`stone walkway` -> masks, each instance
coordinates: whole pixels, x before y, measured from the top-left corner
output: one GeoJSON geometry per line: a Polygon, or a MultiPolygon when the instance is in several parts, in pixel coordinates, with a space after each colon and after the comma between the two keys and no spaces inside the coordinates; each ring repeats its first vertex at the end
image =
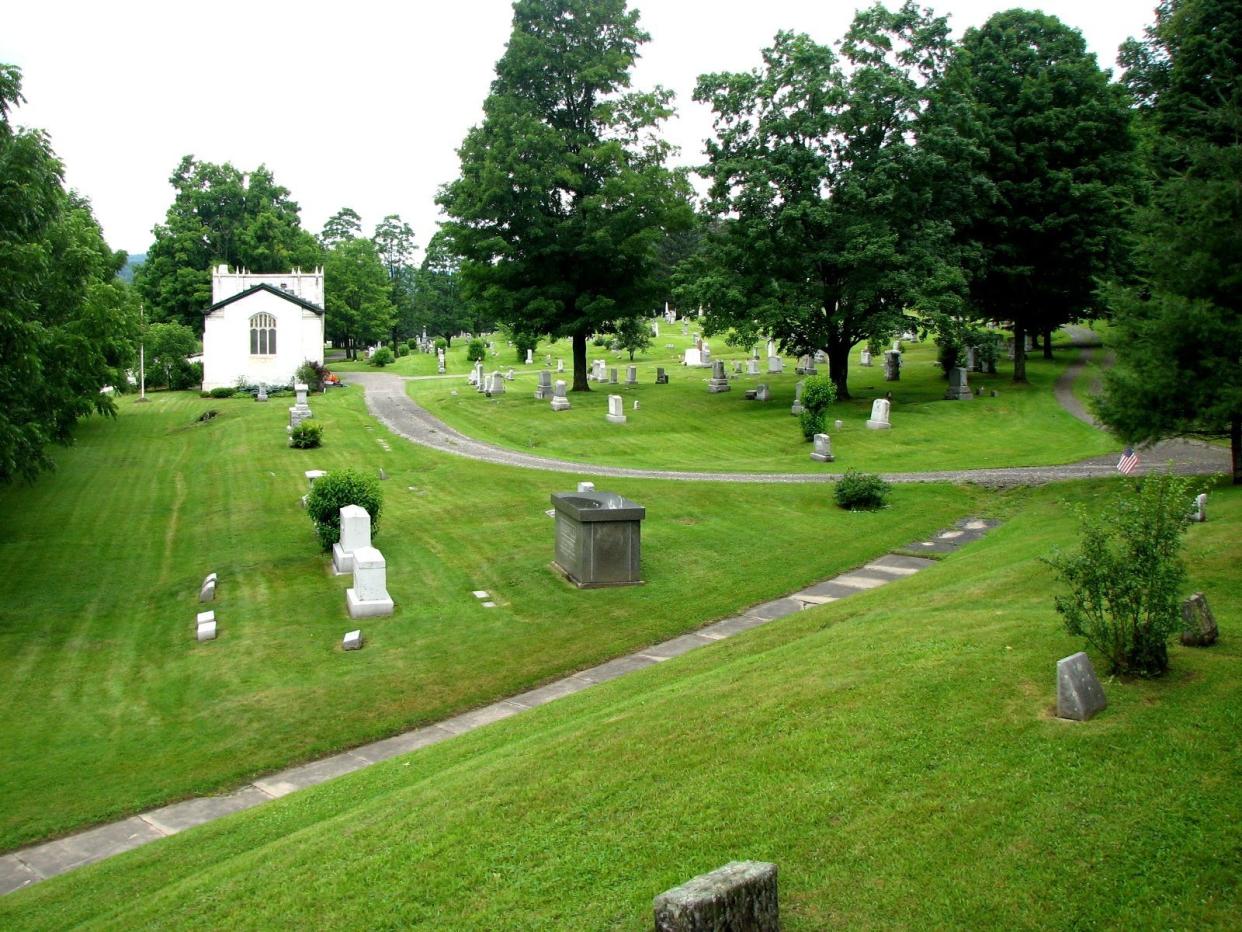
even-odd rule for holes
{"type": "MultiPolygon", "coordinates": [[[[354,372],[346,374],[348,382],[362,386],[368,411],[392,432],[414,443],[454,455],[521,468],[569,473],[582,476],[746,483],[834,483],[839,475],[828,473],[741,473],[639,469],[588,464],[524,453],[481,441],[456,431],[416,403],[405,391],[403,377],[386,373],[354,372]]],[[[1057,466],[883,473],[882,478],[892,483],[969,482],[995,488],[1046,483],[1059,480],[1093,478],[1114,475],[1118,455],[1110,454],[1073,464],[1057,466]]],[[[1183,441],[1172,441],[1157,445],[1136,472],[1141,475],[1147,468],[1172,465],[1175,472],[1190,474],[1226,472],[1231,469],[1228,451],[1183,441]]],[[[1085,364],[1081,360],[1068,367],[1061,380],[1070,386],[1085,364]]],[[[1076,401],[1067,387],[1056,396],[1073,414],[1065,399],[1076,401]]]]}
{"type": "Polygon", "coordinates": [[[984,536],[997,522],[969,517],[931,537],[881,557],[857,569],[671,639],[443,721],[272,774],[225,795],[189,799],[59,839],[0,856],[0,891],[1,895],[245,809],[441,741],[559,699],[636,670],[646,668],[802,610],[855,595],[917,573],[937,561],[908,553],[947,554],[984,536]]]}

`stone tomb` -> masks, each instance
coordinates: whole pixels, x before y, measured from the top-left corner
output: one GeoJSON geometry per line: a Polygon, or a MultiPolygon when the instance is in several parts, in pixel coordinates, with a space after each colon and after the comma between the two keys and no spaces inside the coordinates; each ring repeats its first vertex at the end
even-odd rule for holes
{"type": "Polygon", "coordinates": [[[655,932],[780,932],[777,874],[777,866],[771,862],[735,861],[656,896],[653,902],[655,932]]]}
{"type": "Polygon", "coordinates": [[[552,390],[551,373],[545,369],[538,372],[538,382],[534,394],[535,400],[546,400],[552,396],[552,390]]]}
{"type": "Polygon", "coordinates": [[[617,424],[626,424],[627,418],[624,412],[624,404],[622,396],[618,395],[610,395],[608,399],[609,409],[605,419],[610,423],[617,424]]]}
{"type": "Polygon", "coordinates": [[[967,369],[959,366],[951,369],[949,373],[949,385],[944,396],[946,400],[968,400],[973,396],[968,384],[967,369]]]}
{"type": "Polygon", "coordinates": [[[1057,717],[1065,719],[1085,722],[1107,706],[1107,700],[1089,657],[1085,652],[1080,652],[1057,661],[1057,717]]]}
{"type": "Polygon", "coordinates": [[[588,491],[570,493],[553,493],[550,498],[555,511],[556,527],[554,567],[581,589],[641,583],[641,523],[645,516],[645,508],[615,493],[588,491]]]}
{"type": "Polygon", "coordinates": [[[795,398],[791,408],[791,414],[795,416],[800,415],[803,410],[801,399],[804,384],[802,380],[795,383],[795,398]]]}
{"type": "Polygon", "coordinates": [[[348,575],[354,571],[354,555],[358,550],[371,546],[371,518],[366,509],[356,505],[348,505],[340,508],[339,514],[340,526],[340,539],[332,546],[332,562],[334,575],[348,575]]]}
{"type": "Polygon", "coordinates": [[[1188,646],[1209,646],[1217,642],[1218,636],[1218,625],[1203,593],[1195,593],[1181,604],[1183,628],[1180,638],[1182,644],[1188,646]]]}
{"type": "Polygon", "coordinates": [[[353,586],[346,590],[347,609],[351,618],[373,617],[391,615],[394,609],[394,604],[386,589],[386,562],[381,552],[374,547],[366,546],[353,551],[353,586]]]}
{"type": "Polygon", "coordinates": [[[657,367],[656,384],[668,384],[668,375],[663,367],[657,367]]]}
{"type": "Polygon", "coordinates": [[[871,417],[867,420],[866,425],[869,429],[890,429],[891,425],[889,420],[890,416],[891,404],[887,399],[876,399],[873,403],[871,417]]]}
{"type": "Polygon", "coordinates": [[[718,393],[732,390],[725,373],[723,361],[718,360],[713,363],[713,373],[712,378],[708,380],[707,389],[708,393],[718,393]]]}
{"type": "Polygon", "coordinates": [[[627,369],[626,386],[634,386],[638,384],[637,375],[637,369],[636,365],[628,365],[627,369]]]}
{"type": "Polygon", "coordinates": [[[568,399],[566,389],[566,382],[563,380],[556,380],[554,387],[554,393],[550,403],[553,411],[561,411],[570,409],[571,405],[568,399]]]}
{"type": "Polygon", "coordinates": [[[831,448],[830,436],[822,433],[815,433],[813,440],[813,450],[810,455],[811,460],[818,462],[832,462],[834,459],[831,448]]]}

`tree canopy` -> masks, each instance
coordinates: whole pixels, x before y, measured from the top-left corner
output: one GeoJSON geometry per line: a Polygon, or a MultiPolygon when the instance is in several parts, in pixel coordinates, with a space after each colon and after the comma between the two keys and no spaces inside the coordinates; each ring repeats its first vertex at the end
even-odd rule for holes
{"type": "Polygon", "coordinates": [[[838,396],[846,399],[849,350],[859,341],[900,331],[905,307],[956,308],[963,284],[950,250],[953,189],[967,184],[959,151],[965,144],[946,123],[933,127],[926,116],[928,96],[942,72],[950,49],[945,20],[908,3],[893,13],[878,5],[857,14],[838,55],[805,35],[781,32],[763,53],[763,68],[751,72],[703,75],[694,96],[713,107],[716,137],[707,143],[709,162],[702,170],[711,182],[707,211],[712,224],[703,248],[678,271],[680,303],[708,308],[707,331],[731,330],[744,345],[770,334],[789,352],[801,354],[824,348],[838,396]]]}
{"type": "Polygon", "coordinates": [[[433,235],[427,247],[423,261],[414,278],[414,319],[417,325],[425,328],[432,336],[441,336],[450,344],[454,335],[465,330],[475,330],[475,322],[461,295],[459,259],[452,252],[446,233],[441,230],[433,235]]]}
{"type": "Polygon", "coordinates": [[[169,179],[176,193],[164,223],[154,228],[155,238],[145,261],[136,274],[135,282],[151,319],[182,322],[201,334],[204,310],[211,304],[211,269],[217,262],[258,272],[275,272],[317,267],[323,260],[321,247],[315,237],[301,228],[298,205],[264,165],[246,173],[227,163],[220,165],[196,160],[187,154],[169,179]]]}
{"type": "Polygon", "coordinates": [[[357,348],[387,337],[391,326],[393,309],[390,297],[390,283],[379,254],[372,240],[360,237],[342,240],[325,256],[324,267],[326,337],[345,349],[349,358],[356,358],[357,348]]]}
{"type": "Polygon", "coordinates": [[[76,420],[91,413],[115,414],[114,402],[100,390],[107,385],[125,387],[126,369],[133,364],[138,322],[138,304],[126,285],[115,278],[126,257],[109,249],[86,199],[63,188],[63,168],[42,132],[14,127],[8,118],[12,108],[22,102],[20,70],[0,63],[0,484],[21,477],[30,480],[53,464],[46,449],[50,443],[69,443],[76,420]]]}
{"type": "Polygon", "coordinates": [[[1099,313],[1098,279],[1125,270],[1127,259],[1127,222],[1137,183],[1135,140],[1125,93],[1096,63],[1079,32],[1047,14],[1016,9],[994,14],[983,26],[966,30],[950,68],[948,85],[970,99],[983,156],[977,168],[994,187],[994,198],[980,200],[959,235],[977,257],[970,283],[970,300],[981,318],[1012,321],[1015,335],[1014,381],[1025,381],[1024,339],[1027,334],[1048,333],[1070,320],[1099,313]]]}
{"type": "Polygon", "coordinates": [[[460,149],[461,176],[441,189],[438,201],[451,219],[444,227],[462,261],[461,278],[465,295],[489,317],[533,333],[572,337],[575,391],[587,391],[586,338],[611,320],[648,311],[662,298],[655,249],[667,231],[690,223],[689,190],[685,177],[664,167],[670,148],[655,131],[671,113],[671,95],[661,87],[649,92],[629,92],[630,72],[646,35],[623,0],[516,0],[511,37],[484,105],[484,121],[469,131],[460,149]]]}
{"type": "Polygon", "coordinates": [[[1137,99],[1153,184],[1150,202],[1139,211],[1138,284],[1112,289],[1116,366],[1105,374],[1105,390],[1097,409],[1102,419],[1132,443],[1179,435],[1230,436],[1234,484],[1242,484],[1242,8],[1221,0],[1169,0],[1158,7],[1157,18],[1142,41],[1130,40],[1123,48],[1124,80],[1137,99]]]}

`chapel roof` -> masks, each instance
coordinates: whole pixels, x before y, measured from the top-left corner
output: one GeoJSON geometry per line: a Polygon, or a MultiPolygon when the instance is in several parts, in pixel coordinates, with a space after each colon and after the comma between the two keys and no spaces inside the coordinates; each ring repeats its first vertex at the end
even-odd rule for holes
{"type": "Polygon", "coordinates": [[[216,303],[205,310],[204,315],[208,315],[230,304],[241,300],[259,291],[266,291],[292,302],[321,316],[325,313],[323,308],[275,286],[265,283],[260,283],[216,303]]]}

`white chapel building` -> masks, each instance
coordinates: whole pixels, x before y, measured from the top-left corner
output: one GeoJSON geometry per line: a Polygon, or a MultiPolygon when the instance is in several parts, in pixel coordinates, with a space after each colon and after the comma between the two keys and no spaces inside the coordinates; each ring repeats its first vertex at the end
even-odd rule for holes
{"type": "Polygon", "coordinates": [[[203,390],[235,385],[240,380],[250,384],[289,385],[297,368],[307,361],[323,363],[324,331],[324,279],[322,267],[305,273],[297,269],[287,274],[255,274],[245,270],[233,271],[223,263],[212,270],[212,305],[204,311],[203,356],[203,390]]]}

